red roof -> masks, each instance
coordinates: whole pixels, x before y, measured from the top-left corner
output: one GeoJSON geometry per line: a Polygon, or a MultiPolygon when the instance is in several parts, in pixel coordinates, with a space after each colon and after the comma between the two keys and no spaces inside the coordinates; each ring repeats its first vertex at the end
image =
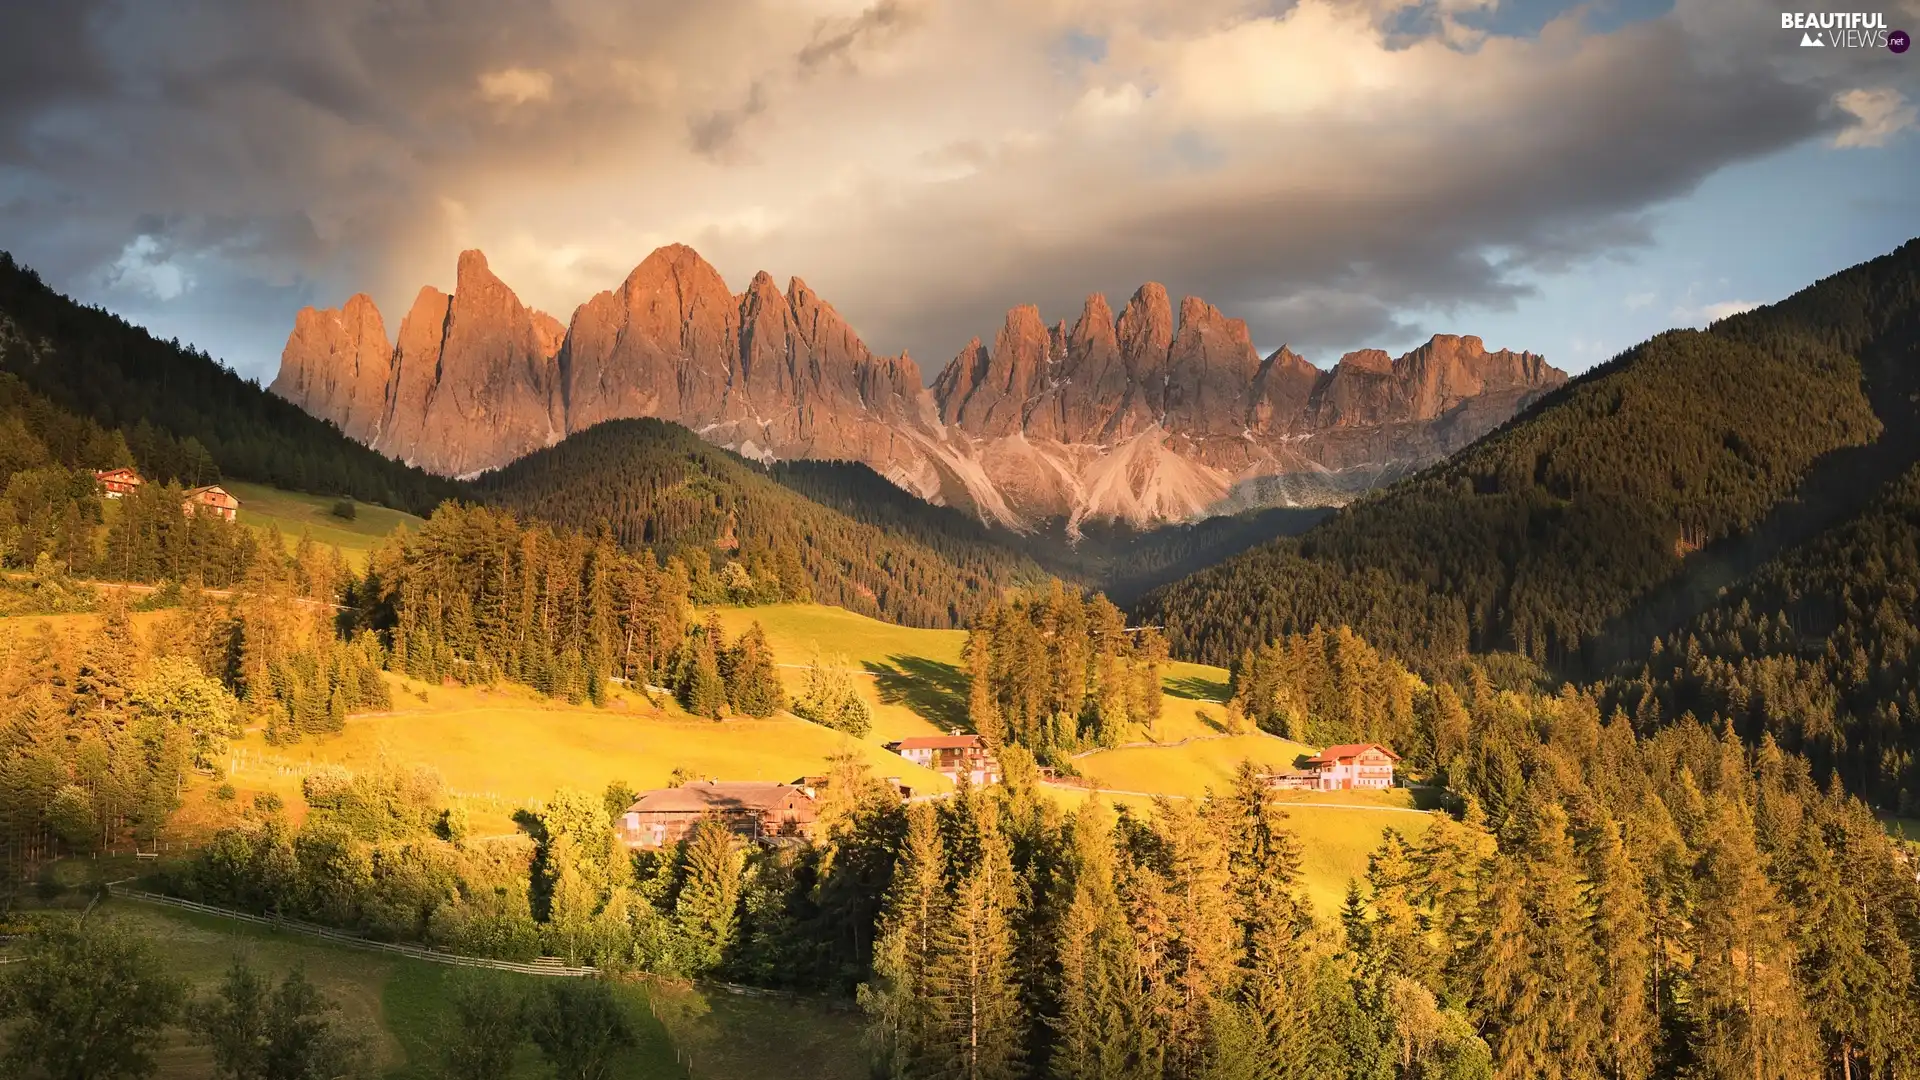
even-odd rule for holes
{"type": "Polygon", "coordinates": [[[142,482],[142,478],[133,469],[125,467],[119,467],[108,470],[99,470],[95,472],[96,477],[102,480],[114,480],[129,481],[137,483],[142,482]]]}
{"type": "Polygon", "coordinates": [[[1354,758],[1370,750],[1378,750],[1394,761],[1400,760],[1399,756],[1389,749],[1379,744],[1368,743],[1366,744],[1341,744],[1325,748],[1308,761],[1312,763],[1332,763],[1341,760],[1354,758]]]}
{"type": "Polygon", "coordinates": [[[968,749],[980,746],[980,736],[972,734],[912,737],[887,745],[895,751],[913,749],[968,749]]]}

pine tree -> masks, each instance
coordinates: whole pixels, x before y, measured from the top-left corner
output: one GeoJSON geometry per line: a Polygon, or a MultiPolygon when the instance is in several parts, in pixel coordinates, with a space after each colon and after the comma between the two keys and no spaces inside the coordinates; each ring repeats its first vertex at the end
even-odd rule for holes
{"type": "Polygon", "coordinates": [[[1870,951],[1862,901],[1852,893],[1856,885],[1843,875],[1817,824],[1810,823],[1802,829],[1795,853],[1796,932],[1802,977],[1811,1020],[1818,1025],[1832,1058],[1840,1063],[1843,1076],[1851,1080],[1856,1060],[1872,1051],[1881,1051],[1893,1040],[1885,1025],[1898,1009],[1894,981],[1888,971],[1870,951]]]}
{"type": "Polygon", "coordinates": [[[784,695],[774,664],[774,660],[761,625],[755,620],[729,651],[731,655],[726,672],[726,689],[728,698],[736,712],[753,717],[769,717],[784,704],[784,695]]]}
{"type": "Polygon", "coordinates": [[[1058,952],[1055,960],[1059,978],[1056,1014],[1046,1021],[1054,1037],[1048,1070],[1058,1080],[1145,1080],[1159,1075],[1161,1062],[1150,1011],[1143,991],[1137,946],[1114,882],[1113,839],[1097,800],[1089,798],[1069,820],[1065,862],[1071,890],[1057,929],[1058,952]]]}
{"type": "Polygon", "coordinates": [[[946,914],[931,931],[932,956],[925,973],[931,1028],[930,1046],[940,1063],[936,1072],[966,1080],[1008,1080],[1025,1075],[1026,1019],[1019,988],[1012,901],[1015,885],[1010,854],[999,824],[994,800],[976,795],[973,824],[979,848],[970,865],[958,868],[946,914]]]}
{"type": "Polygon", "coordinates": [[[1774,1080],[1813,1075],[1819,1067],[1816,1036],[1791,970],[1790,912],[1763,871],[1747,809],[1717,793],[1709,798],[1705,810],[1699,889],[1692,922],[1693,975],[1691,981],[1697,1026],[1693,1047],[1707,1076],[1774,1080]]]}
{"type": "Polygon", "coordinates": [[[688,627],[676,665],[674,688],[677,699],[686,711],[697,716],[720,720],[726,708],[726,685],[719,667],[714,634],[709,627],[688,627]]]}
{"type": "Polygon", "coordinates": [[[723,821],[711,818],[696,823],[683,844],[681,882],[674,910],[695,973],[704,974],[719,970],[729,957],[737,940],[744,854],[739,840],[723,821]]]}
{"type": "Polygon", "coordinates": [[[1600,1074],[1613,1080],[1642,1080],[1652,1073],[1656,1023],[1652,1000],[1649,949],[1650,924],[1644,879],[1629,861],[1618,825],[1609,818],[1602,822],[1600,836],[1592,857],[1592,943],[1600,968],[1602,1036],[1597,1056],[1600,1074]]]}
{"type": "Polygon", "coordinates": [[[1486,935],[1481,944],[1479,1010],[1491,1028],[1497,1076],[1503,1079],[1593,1076],[1601,1030],[1599,1009],[1601,978],[1588,933],[1590,913],[1563,810],[1556,801],[1531,792],[1515,813],[1513,855],[1496,859],[1490,866],[1489,913],[1485,918],[1486,935]]]}
{"type": "Polygon", "coordinates": [[[860,987],[858,998],[869,1019],[869,1040],[884,1076],[901,1079],[924,1075],[932,1058],[933,1021],[928,970],[934,956],[934,931],[946,917],[947,900],[943,880],[946,858],[934,805],[923,802],[906,807],[906,831],[885,900],[872,960],[873,979],[860,987]]]}

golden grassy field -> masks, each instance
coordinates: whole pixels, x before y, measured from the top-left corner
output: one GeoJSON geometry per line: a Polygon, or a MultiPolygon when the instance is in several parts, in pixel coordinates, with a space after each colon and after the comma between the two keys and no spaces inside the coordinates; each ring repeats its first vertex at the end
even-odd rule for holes
{"type": "MultiPolygon", "coordinates": [[[[717,722],[689,717],[669,700],[653,703],[640,693],[618,693],[605,709],[548,700],[522,687],[428,686],[390,674],[395,706],[390,712],[351,717],[343,734],[274,748],[254,732],[232,744],[229,778],[239,793],[274,791],[298,819],[300,780],[312,767],[331,763],[362,771],[382,764],[433,766],[467,810],[476,833],[509,834],[511,812],[569,786],[596,793],[616,779],[640,789],[662,785],[676,768],[723,779],[788,780],[823,771],[829,757],[850,750],[871,764],[876,776],[896,776],[915,790],[946,790],[947,781],[882,749],[886,741],[965,725],[966,682],[959,658],[965,632],[900,628],[835,608],[807,604],[719,610],[730,634],[759,620],[792,687],[815,650],[845,657],[875,712],[875,731],[860,741],[790,716],[717,722]]],[[[1224,669],[1173,663],[1164,674],[1163,716],[1152,735],[1162,743],[1097,752],[1075,761],[1089,787],[1195,798],[1226,783],[1243,759],[1285,768],[1310,748],[1260,733],[1225,736],[1219,722],[1228,683],[1224,669]]],[[[1366,857],[1389,826],[1413,835],[1427,827],[1405,792],[1288,793],[1304,849],[1309,890],[1323,911],[1335,912],[1349,877],[1364,873],[1366,857]],[[1347,809],[1329,803],[1379,807],[1347,809]]],[[[196,777],[169,844],[190,842],[230,815],[235,804],[213,799],[214,784],[196,777]]],[[[93,615],[0,619],[0,641],[43,620],[75,636],[92,625],[93,615]]],[[[1084,789],[1049,787],[1065,805],[1087,797],[1084,789]]],[[[1107,795],[1108,800],[1143,807],[1150,799],[1107,795]]],[[[160,616],[142,612],[140,624],[160,616]]]]}
{"type": "Polygon", "coordinates": [[[336,546],[356,572],[364,567],[371,548],[381,539],[402,525],[417,529],[423,520],[413,515],[371,504],[356,503],[356,516],[351,522],[332,515],[332,508],[339,499],[291,492],[262,485],[240,482],[224,482],[224,486],[241,502],[237,521],[263,530],[277,525],[290,552],[304,529],[309,531],[317,544],[336,546]]]}
{"type": "MultiPolygon", "coordinates": [[[[873,743],[965,724],[966,681],[960,658],[965,632],[901,628],[837,608],[814,605],[719,609],[723,624],[732,635],[759,621],[780,663],[804,665],[815,651],[845,656],[850,665],[873,676],[869,700],[876,710],[873,743]]],[[[1140,740],[1169,744],[1102,751],[1074,761],[1088,784],[1101,789],[1194,797],[1225,786],[1242,760],[1284,768],[1313,748],[1261,733],[1225,736],[1222,720],[1229,676],[1223,668],[1174,662],[1163,673],[1163,715],[1152,733],[1139,732],[1140,740]]],[[[1319,911],[1337,915],[1349,879],[1364,875],[1368,858],[1389,826],[1411,837],[1424,833],[1429,819],[1415,812],[1411,794],[1402,792],[1286,793],[1292,825],[1301,840],[1306,888],[1319,911]]],[[[1068,807],[1088,797],[1087,789],[1050,785],[1047,790],[1068,807]]],[[[1104,800],[1142,810],[1152,803],[1148,797],[1102,794],[1104,800]]],[[[799,667],[782,668],[790,686],[798,685],[799,667]]]]}
{"type": "MultiPolygon", "coordinates": [[[[476,688],[426,685],[389,674],[394,710],[350,717],[342,734],[275,748],[255,733],[231,746],[229,776],[237,791],[275,791],[297,812],[300,780],[312,767],[331,763],[362,771],[383,763],[431,765],[466,806],[476,832],[511,833],[510,814],[567,786],[597,793],[617,779],[639,789],[664,786],[676,767],[720,779],[786,781],[825,771],[829,757],[851,750],[870,763],[876,776],[897,776],[914,790],[947,790],[946,780],[883,750],[875,739],[858,740],[784,714],[764,720],[741,718],[717,722],[688,716],[669,701],[655,707],[638,694],[617,693],[607,709],[548,700],[523,687],[476,688]]],[[[199,791],[179,816],[183,829],[193,832],[219,813],[199,791]]]]}
{"type": "MultiPolygon", "coordinates": [[[[276,976],[298,968],[341,1008],[340,1019],[370,1040],[380,1075],[395,1080],[428,1080],[439,1076],[439,1049],[451,1029],[448,984],[466,974],[462,969],[361,950],[243,923],[124,900],[113,900],[90,916],[117,923],[151,944],[169,972],[198,994],[212,991],[236,956],[276,976]]],[[[694,1054],[695,1076],[771,1080],[835,1080],[860,1075],[864,1066],[857,1016],[806,1002],[737,998],[693,988],[629,982],[618,984],[641,1040],[614,1075],[623,1078],[686,1077],[675,1061],[675,1047],[694,1054]]],[[[173,1029],[157,1053],[159,1078],[185,1080],[211,1075],[210,1053],[183,1030],[173,1029]]],[[[552,1075],[530,1044],[522,1048],[510,1076],[519,1080],[552,1075]]],[[[523,991],[539,991],[547,981],[531,976],[502,975],[523,991]]]]}

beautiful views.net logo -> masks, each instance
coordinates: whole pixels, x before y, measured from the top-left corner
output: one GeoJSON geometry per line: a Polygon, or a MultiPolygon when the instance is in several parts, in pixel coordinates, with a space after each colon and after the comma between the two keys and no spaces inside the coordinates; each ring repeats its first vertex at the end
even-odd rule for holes
{"type": "Polygon", "coordinates": [[[1886,48],[1897,53],[1905,52],[1911,40],[1905,31],[1890,29],[1882,12],[1786,12],[1781,14],[1781,29],[1801,31],[1801,47],[1886,48]]]}

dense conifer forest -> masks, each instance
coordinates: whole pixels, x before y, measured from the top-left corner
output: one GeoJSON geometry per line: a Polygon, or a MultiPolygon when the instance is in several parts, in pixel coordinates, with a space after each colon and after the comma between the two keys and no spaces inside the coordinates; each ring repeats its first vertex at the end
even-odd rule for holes
{"type": "MultiPolygon", "coordinates": [[[[962,627],[1000,590],[1044,575],[1032,562],[963,530],[934,547],[921,540],[937,527],[913,525],[900,531],[855,520],[777,483],[764,468],[707,443],[680,426],[646,418],[603,423],[477,480],[482,495],[539,519],[591,532],[603,525],[620,546],[679,556],[695,576],[734,565],[738,591],[768,590],[768,599],[810,599],[911,626],[962,627]],[[716,550],[726,561],[713,567],[716,550]]],[[[930,507],[908,519],[947,517],[930,507]]]]}
{"type": "Polygon", "coordinates": [[[85,307],[49,288],[35,273],[0,251],[0,366],[58,407],[124,435],[139,466],[162,478],[209,484],[224,476],[326,495],[343,495],[424,515],[443,500],[461,495],[461,485],[387,459],[190,347],[158,339],[102,309],[85,307]]]}
{"type": "MultiPolygon", "coordinates": [[[[1112,812],[1096,800],[1071,813],[1043,794],[1032,754],[1004,743],[1005,783],[909,805],[849,757],[822,784],[821,819],[809,844],[750,846],[720,824],[699,826],[672,848],[627,857],[612,830],[631,793],[562,791],[522,816],[531,843],[469,837],[431,772],[310,775],[307,822],[293,829],[271,804],[254,808],[172,883],[185,894],[503,958],[548,954],[602,965],[855,996],[868,1016],[876,1076],[1433,1078],[1685,1076],[1790,1080],[1816,1075],[1905,1076],[1920,1066],[1919,889],[1909,857],[1856,799],[1812,782],[1804,758],[1684,719],[1646,738],[1588,694],[1502,691],[1471,668],[1462,682],[1420,687],[1400,734],[1419,769],[1438,761],[1460,802],[1415,841],[1389,831],[1337,919],[1314,914],[1300,889],[1300,849],[1285,811],[1252,764],[1208,798],[1112,812]]],[[[1310,663],[1272,668],[1260,677],[1279,699],[1353,689],[1310,663]]]]}
{"type": "Polygon", "coordinates": [[[1852,790],[1905,816],[1920,816],[1920,466],[1879,492],[1867,510],[1780,558],[1730,589],[1708,611],[1655,643],[1643,664],[1608,683],[1612,696],[1646,723],[1684,713],[1728,717],[1749,739],[1772,738],[1810,758],[1823,776],[1830,769],[1852,790]]]}
{"type": "Polygon", "coordinates": [[[1168,658],[1165,641],[1153,628],[1128,628],[1119,609],[1101,595],[1085,596],[1056,582],[1049,589],[1015,593],[993,602],[973,621],[964,650],[969,678],[968,714],[978,731],[995,745],[1018,745],[1047,765],[1065,768],[1072,753],[1089,748],[1117,746],[1132,734],[1151,735],[1162,708],[1160,671],[1168,658]]]}
{"type": "MultiPolygon", "coordinates": [[[[1299,538],[1258,548],[1158,591],[1141,604],[1143,617],[1165,622],[1176,653],[1222,663],[1275,635],[1346,623],[1377,644],[1430,670],[1469,651],[1513,650],[1572,674],[1591,670],[1596,659],[1637,656],[1652,636],[1677,627],[1690,610],[1659,590],[1700,572],[1722,585],[1825,524],[1845,516],[1920,455],[1912,396],[1920,383],[1912,352],[1920,336],[1920,242],[1822,281],[1785,302],[1716,324],[1711,330],[1664,333],[1583,376],[1445,464],[1352,505],[1299,538]],[[1669,626],[1635,617],[1650,599],[1669,626]]],[[[1700,607],[1711,600],[1712,588],[1689,594],[1700,607]]]]}

